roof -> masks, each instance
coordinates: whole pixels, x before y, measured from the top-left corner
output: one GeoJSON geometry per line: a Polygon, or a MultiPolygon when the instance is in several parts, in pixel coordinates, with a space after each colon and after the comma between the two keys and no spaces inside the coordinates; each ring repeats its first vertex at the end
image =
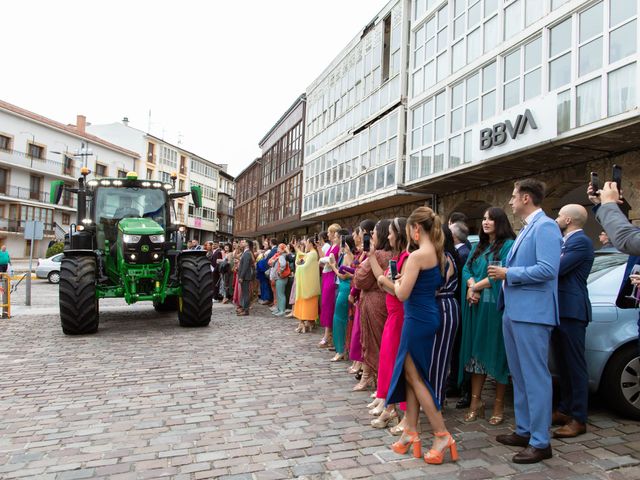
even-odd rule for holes
{"type": "Polygon", "coordinates": [[[276,129],[295,109],[301,103],[306,102],[306,93],[304,93],[299,96],[289,108],[278,120],[267,133],[259,142],[258,144],[261,148],[266,141],[269,137],[276,129]]]}
{"type": "MultiPolygon", "coordinates": [[[[208,162],[222,170],[223,169],[222,165],[207,159],[201,156],[187,150],[180,146],[171,143],[163,139],[146,132],[145,135],[159,142],[163,143],[172,147],[187,154],[192,157],[208,162]]],[[[129,127],[132,128],[134,127],[129,127]]]]}
{"type": "Polygon", "coordinates": [[[0,108],[7,111],[61,131],[83,138],[95,144],[98,144],[107,148],[132,157],[141,158],[138,153],[121,147],[86,132],[79,131],[75,126],[69,125],[65,125],[61,123],[30,111],[1,100],[0,101],[0,108]]]}

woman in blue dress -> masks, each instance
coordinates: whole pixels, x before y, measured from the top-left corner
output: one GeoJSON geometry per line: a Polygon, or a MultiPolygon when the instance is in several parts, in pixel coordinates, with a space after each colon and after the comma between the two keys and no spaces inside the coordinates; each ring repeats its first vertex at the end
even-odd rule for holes
{"type": "Polygon", "coordinates": [[[428,207],[418,207],[407,220],[407,233],[413,250],[406,261],[403,273],[394,286],[397,298],[404,302],[405,317],[397,356],[391,383],[386,401],[390,404],[407,401],[406,427],[399,441],[392,445],[393,452],[405,454],[412,448],[413,455],[418,458],[422,455],[421,443],[417,430],[420,407],[426,414],[435,435],[431,448],[424,457],[425,462],[432,464],[442,464],[446,450],[450,450],[452,460],[458,460],[456,442],[446,428],[439,401],[429,380],[429,376],[434,340],[442,321],[440,310],[435,293],[443,284],[447,262],[444,250],[444,236],[440,218],[428,207]]]}

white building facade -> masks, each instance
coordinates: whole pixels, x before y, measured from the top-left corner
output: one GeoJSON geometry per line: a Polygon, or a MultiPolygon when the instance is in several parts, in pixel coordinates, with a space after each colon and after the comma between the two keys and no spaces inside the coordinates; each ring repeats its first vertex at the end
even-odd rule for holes
{"type": "Polygon", "coordinates": [[[80,167],[87,166],[90,171],[102,176],[121,176],[138,167],[139,156],[136,152],[128,150],[86,132],[85,127],[86,119],[78,115],[77,125],[66,125],[0,100],[0,244],[6,245],[12,258],[24,258],[29,256],[30,242],[24,239],[24,225],[27,220],[37,220],[44,223],[44,239],[34,243],[34,257],[43,257],[50,241],[63,238],[71,223],[77,223],[77,203],[74,194],[65,193],[58,205],[52,205],[49,201],[50,182],[62,179],[68,186],[75,186],[80,175],[80,167]]]}
{"type": "Polygon", "coordinates": [[[306,90],[307,99],[302,220],[334,218],[412,201],[416,198],[403,190],[405,133],[408,51],[410,20],[410,1],[395,0],[388,3],[306,90]]]}
{"type": "Polygon", "coordinates": [[[201,243],[218,238],[219,234],[218,229],[217,210],[219,173],[224,167],[185,150],[162,139],[128,125],[126,117],[122,122],[102,125],[92,125],[87,127],[88,130],[126,148],[139,152],[142,159],[137,170],[139,177],[170,182],[171,173],[177,173],[177,188],[181,191],[187,191],[193,185],[201,186],[203,194],[203,206],[197,210],[189,196],[176,200],[176,213],[177,221],[187,226],[189,239],[196,239],[201,243]]]}

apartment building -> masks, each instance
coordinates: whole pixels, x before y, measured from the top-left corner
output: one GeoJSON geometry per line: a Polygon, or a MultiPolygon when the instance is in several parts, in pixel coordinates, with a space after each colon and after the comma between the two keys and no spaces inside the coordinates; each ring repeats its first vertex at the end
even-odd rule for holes
{"type": "Polygon", "coordinates": [[[30,250],[30,240],[24,240],[24,225],[27,220],[37,220],[44,223],[44,240],[34,242],[34,257],[44,256],[50,241],[63,238],[70,224],[78,221],[76,214],[77,208],[75,195],[65,193],[59,205],[49,204],[50,183],[55,180],[63,180],[70,186],[75,185],[80,175],[80,168],[86,166],[96,176],[125,176],[127,171],[136,169],[140,160],[140,154],[109,142],[86,131],[86,118],[79,114],[75,125],[68,125],[0,100],[0,244],[6,245],[12,258],[27,258],[30,250]]]}
{"type": "Polygon", "coordinates": [[[185,197],[176,201],[176,220],[187,227],[187,235],[189,239],[196,239],[201,243],[218,238],[218,221],[217,212],[219,173],[224,167],[186,150],[180,146],[172,144],[160,138],[130,126],[128,119],[124,118],[122,122],[100,125],[91,125],[87,127],[89,131],[131,150],[139,152],[141,159],[137,169],[139,177],[169,182],[172,173],[177,173],[177,190],[186,191],[193,185],[199,185],[203,192],[203,207],[196,209],[190,197],[185,197]]]}

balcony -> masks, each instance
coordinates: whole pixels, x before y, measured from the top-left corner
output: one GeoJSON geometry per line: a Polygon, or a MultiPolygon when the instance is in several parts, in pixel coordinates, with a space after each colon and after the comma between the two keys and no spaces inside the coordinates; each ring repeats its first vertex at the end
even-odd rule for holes
{"type": "MultiPolygon", "coordinates": [[[[0,232],[20,233],[24,233],[24,225],[27,220],[17,220],[5,218],[0,218],[0,232]]],[[[55,235],[55,222],[53,223],[44,223],[44,235],[55,235]]]]}
{"type": "Polygon", "coordinates": [[[47,175],[47,174],[61,177],[76,178],[80,176],[80,168],[67,165],[63,162],[49,159],[43,159],[29,156],[25,153],[14,150],[0,150],[0,164],[6,164],[12,167],[21,167],[35,171],[47,175]]]}
{"type": "MultiPolygon", "coordinates": [[[[33,191],[29,188],[11,186],[7,188],[0,188],[0,196],[3,196],[21,200],[31,200],[48,204],[50,199],[50,192],[42,191],[33,191]]],[[[64,193],[60,202],[60,205],[68,207],[75,208],[76,204],[76,200],[73,195],[64,193]]]]}

